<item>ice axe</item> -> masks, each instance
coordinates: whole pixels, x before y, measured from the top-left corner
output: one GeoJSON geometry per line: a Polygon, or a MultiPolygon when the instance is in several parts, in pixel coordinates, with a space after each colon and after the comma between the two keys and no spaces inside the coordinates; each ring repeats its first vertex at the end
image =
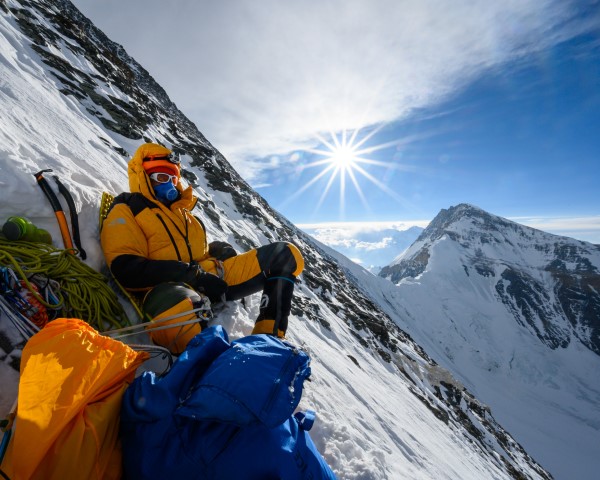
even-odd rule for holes
{"type": "Polygon", "coordinates": [[[56,195],[43,175],[46,172],[52,172],[52,169],[46,169],[34,174],[38,184],[48,199],[55,213],[59,226],[65,249],[74,249],[65,215],[61,205],[56,195]]]}
{"type": "Polygon", "coordinates": [[[60,193],[62,194],[66,201],[69,208],[71,222],[72,238],[74,243],[78,250],[80,256],[84,261],[87,255],[83,248],[81,244],[79,228],[79,223],[75,204],[72,196],[67,188],[63,184],[57,176],[53,176],[56,182],[60,193]]]}

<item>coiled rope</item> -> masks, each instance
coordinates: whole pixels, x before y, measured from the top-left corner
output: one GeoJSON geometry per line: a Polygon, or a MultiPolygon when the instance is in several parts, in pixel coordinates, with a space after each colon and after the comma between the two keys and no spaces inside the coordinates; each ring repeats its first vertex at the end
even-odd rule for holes
{"type": "Polygon", "coordinates": [[[111,289],[105,276],[91,268],[74,255],[72,250],[57,249],[51,245],[18,241],[10,241],[0,238],[0,266],[10,267],[24,283],[37,301],[48,308],[55,309],[60,308],[62,315],[82,319],[98,330],[103,331],[110,328],[119,328],[130,324],[122,306],[119,302],[115,292],[111,289]],[[28,280],[37,273],[58,282],[60,289],[54,292],[58,302],[50,305],[38,292],[28,280]]]}

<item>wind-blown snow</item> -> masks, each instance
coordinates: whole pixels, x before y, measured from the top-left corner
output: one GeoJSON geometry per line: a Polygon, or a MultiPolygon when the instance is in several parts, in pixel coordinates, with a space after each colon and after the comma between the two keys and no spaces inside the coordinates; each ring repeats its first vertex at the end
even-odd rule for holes
{"type": "MultiPolygon", "coordinates": [[[[455,423],[440,421],[415,393],[417,389],[432,390],[433,376],[447,375],[440,370],[429,371],[431,367],[407,346],[403,347],[410,382],[392,365],[362,346],[343,319],[330,310],[308,286],[301,285],[298,292],[320,304],[319,315],[329,328],[294,315],[290,320],[289,340],[308,350],[312,358],[313,380],[307,383],[300,407],[316,409],[318,417],[311,435],[340,479],[454,479],[511,478],[499,447],[491,454],[458,430],[455,423]]],[[[128,189],[126,167],[128,158],[117,153],[117,147],[131,155],[144,140],[129,139],[109,131],[72,96],[59,93],[60,82],[51,75],[18,27],[12,15],[2,13],[0,20],[0,223],[13,214],[26,216],[38,226],[51,232],[56,246],[63,247],[53,211],[32,175],[41,170],[51,168],[71,191],[79,213],[82,243],[88,255],[86,263],[99,271],[104,265],[99,239],[98,221],[100,197],[103,191],[117,193],[128,189]]],[[[184,167],[198,177],[197,195],[204,201],[213,201],[222,212],[219,225],[204,217],[210,238],[226,240],[237,246],[234,233],[240,232],[260,245],[269,241],[250,221],[235,210],[228,194],[210,189],[202,170],[190,166],[188,157],[183,156],[184,167]]],[[[244,308],[240,303],[230,303],[220,314],[216,322],[223,324],[233,338],[249,334],[258,310],[258,299],[254,295],[244,308]]],[[[13,403],[16,390],[16,375],[3,358],[0,363],[0,415],[4,415],[13,403]]],[[[66,47],[53,52],[92,75],[97,74],[85,58],[74,54],[66,47]]],[[[100,82],[97,93],[127,99],[116,87],[100,82]]],[[[515,459],[531,478],[544,478],[526,463],[521,455],[515,459]]],[[[151,124],[146,137],[165,141],[164,131],[151,124]]],[[[375,283],[371,274],[366,285],[372,294],[384,300],[378,290],[383,281],[375,283]]],[[[395,292],[389,281],[384,295],[394,298],[395,292]]],[[[279,225],[278,218],[268,218],[270,224],[279,225]]],[[[17,2],[8,0],[7,5],[16,6],[17,2]]],[[[47,180],[53,185],[50,173],[47,180]]]]}

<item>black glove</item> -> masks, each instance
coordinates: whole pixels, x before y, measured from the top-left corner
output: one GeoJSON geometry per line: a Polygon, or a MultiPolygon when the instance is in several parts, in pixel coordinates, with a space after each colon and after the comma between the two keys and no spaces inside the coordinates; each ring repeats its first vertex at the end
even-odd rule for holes
{"type": "Polygon", "coordinates": [[[237,255],[237,253],[234,249],[229,243],[221,241],[214,241],[209,244],[209,255],[215,258],[220,261],[223,261],[227,259],[237,255]]]}
{"type": "Polygon", "coordinates": [[[227,290],[228,286],[227,283],[216,275],[202,271],[199,265],[192,263],[189,268],[186,277],[184,281],[198,292],[205,295],[213,302],[220,300],[227,290]]]}

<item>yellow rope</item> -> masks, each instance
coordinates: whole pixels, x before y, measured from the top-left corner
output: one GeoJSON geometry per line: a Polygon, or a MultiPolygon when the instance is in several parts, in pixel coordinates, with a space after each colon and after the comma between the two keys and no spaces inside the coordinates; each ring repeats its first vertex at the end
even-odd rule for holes
{"type": "Polygon", "coordinates": [[[62,308],[64,316],[70,316],[84,320],[100,331],[110,328],[121,327],[129,324],[127,317],[115,293],[110,287],[106,278],[83,262],[73,254],[73,250],[62,250],[46,244],[17,241],[10,241],[0,238],[0,265],[12,268],[39,302],[51,309],[62,308]],[[40,274],[59,283],[60,291],[55,293],[59,301],[56,305],[50,304],[36,292],[27,278],[35,274],[40,274]]]}

